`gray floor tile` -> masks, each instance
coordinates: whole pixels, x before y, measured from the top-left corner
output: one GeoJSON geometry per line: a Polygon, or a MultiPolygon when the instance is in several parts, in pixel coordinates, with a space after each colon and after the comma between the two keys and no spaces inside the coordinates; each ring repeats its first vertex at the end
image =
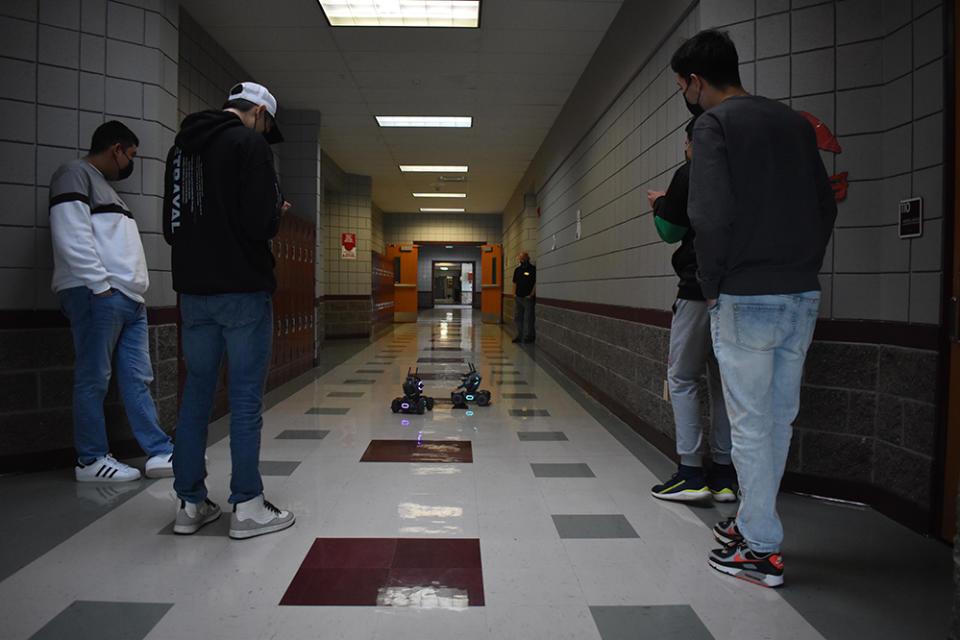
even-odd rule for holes
{"type": "Polygon", "coordinates": [[[554,478],[589,478],[596,477],[588,465],[584,463],[530,463],[535,477],[554,478]]]}
{"type": "Polygon", "coordinates": [[[359,369],[354,372],[360,374],[381,374],[386,371],[382,369],[359,369]]]}
{"type": "Polygon", "coordinates": [[[638,538],[639,536],[623,515],[617,514],[609,515],[553,515],[552,517],[560,538],[567,539],[605,539],[638,538]]]}
{"type": "Polygon", "coordinates": [[[557,431],[541,431],[537,432],[533,431],[526,431],[517,433],[520,441],[567,441],[568,439],[565,433],[557,431]]]}
{"type": "Polygon", "coordinates": [[[366,392],[343,392],[335,391],[327,394],[327,397],[350,398],[359,398],[364,396],[366,392]]]}
{"type": "Polygon", "coordinates": [[[67,638],[74,640],[101,640],[105,638],[114,638],[128,640],[138,640],[146,636],[174,604],[170,603],[75,601],[29,638],[32,640],[60,640],[67,638]]]}
{"type": "Polygon", "coordinates": [[[509,409],[509,416],[522,417],[547,417],[551,415],[547,410],[539,409],[509,409]]]}
{"type": "Polygon", "coordinates": [[[509,392],[505,393],[501,393],[501,397],[505,399],[536,399],[537,395],[535,393],[525,392],[509,392]]]}
{"type": "Polygon", "coordinates": [[[509,370],[491,369],[491,374],[504,375],[521,375],[520,371],[513,370],[509,370]]]}
{"type": "Polygon", "coordinates": [[[311,430],[289,429],[283,431],[275,437],[278,439],[314,439],[319,440],[324,438],[329,434],[329,430],[311,430]]]}
{"type": "Polygon", "coordinates": [[[342,384],[370,385],[377,383],[375,380],[365,379],[347,379],[342,382],[342,384]]]}
{"type": "Polygon", "coordinates": [[[522,380],[518,380],[498,379],[493,383],[502,386],[527,386],[529,382],[522,380]]]}
{"type": "Polygon", "coordinates": [[[350,408],[322,407],[313,407],[305,412],[305,414],[312,415],[344,415],[349,412],[350,408]]]}
{"type": "Polygon", "coordinates": [[[261,460],[259,464],[260,473],[264,476],[290,476],[298,467],[301,464],[300,461],[279,461],[261,460]]]}
{"type": "Polygon", "coordinates": [[[602,640],[713,640],[714,636],[709,632],[694,610],[688,605],[661,605],[657,606],[591,606],[590,610],[601,636],[602,640]]]}

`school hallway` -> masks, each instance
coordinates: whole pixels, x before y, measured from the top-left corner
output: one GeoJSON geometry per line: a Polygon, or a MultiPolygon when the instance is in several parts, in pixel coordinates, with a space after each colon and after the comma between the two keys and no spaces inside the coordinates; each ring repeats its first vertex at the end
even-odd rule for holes
{"type": "Polygon", "coordinates": [[[6,512],[0,548],[0,636],[6,639],[113,638],[160,640],[236,638],[507,639],[755,639],[943,638],[948,632],[951,602],[951,549],[862,506],[782,493],[779,505],[785,526],[785,586],[770,590],[717,573],[706,564],[713,524],[734,512],[737,504],[695,506],[657,501],[648,490],[674,471],[674,464],[572,383],[530,345],[516,345],[499,325],[480,324],[479,313],[463,307],[421,311],[418,323],[398,324],[380,340],[326,342],[319,367],[267,395],[260,462],[267,499],[296,513],[296,525],[281,532],[241,541],[228,539],[229,415],[211,425],[207,485],[225,514],[192,536],[172,535],[176,504],[170,478],[119,484],[75,483],[71,469],[3,476],[0,485],[6,512]],[[421,416],[390,411],[409,367],[417,367],[435,407],[421,416]],[[492,395],[491,405],[453,409],[448,395],[472,361],[492,395]]]}

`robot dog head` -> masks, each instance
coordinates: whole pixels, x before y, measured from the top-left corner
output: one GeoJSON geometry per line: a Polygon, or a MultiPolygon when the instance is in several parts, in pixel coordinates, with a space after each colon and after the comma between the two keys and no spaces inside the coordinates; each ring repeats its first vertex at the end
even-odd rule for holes
{"type": "Polygon", "coordinates": [[[423,382],[415,370],[412,374],[408,368],[408,374],[402,385],[402,388],[405,395],[415,397],[422,393],[423,389],[423,382]]]}

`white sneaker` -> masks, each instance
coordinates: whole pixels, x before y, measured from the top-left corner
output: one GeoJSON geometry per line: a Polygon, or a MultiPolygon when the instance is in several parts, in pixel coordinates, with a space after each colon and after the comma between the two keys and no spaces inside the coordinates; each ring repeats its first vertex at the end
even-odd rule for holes
{"type": "Polygon", "coordinates": [[[147,478],[151,478],[174,477],[172,464],[173,452],[168,454],[153,456],[148,459],[145,465],[145,474],[147,478]]]}
{"type": "Polygon", "coordinates": [[[86,465],[78,463],[75,469],[75,477],[78,482],[125,482],[138,480],[141,476],[140,471],[116,460],[110,453],[86,465]]]}
{"type": "Polygon", "coordinates": [[[219,506],[208,499],[201,503],[190,503],[180,498],[179,506],[173,530],[175,534],[193,534],[205,525],[218,519],[222,513],[219,506]]]}
{"type": "Polygon", "coordinates": [[[293,525],[296,519],[292,512],[279,509],[265,499],[263,493],[255,498],[245,502],[235,504],[230,526],[229,537],[236,539],[243,539],[283,530],[293,525]]]}

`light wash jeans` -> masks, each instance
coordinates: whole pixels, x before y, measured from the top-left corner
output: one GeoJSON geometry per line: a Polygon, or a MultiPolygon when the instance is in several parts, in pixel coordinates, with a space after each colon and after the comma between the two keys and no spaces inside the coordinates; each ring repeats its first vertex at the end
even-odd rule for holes
{"type": "Polygon", "coordinates": [[[208,426],[224,352],[228,359],[229,404],[231,413],[230,442],[232,466],[230,503],[244,502],[262,494],[263,488],[259,467],[260,440],[262,425],[262,398],[269,365],[273,331],[271,297],[265,292],[212,295],[208,296],[181,294],[180,303],[182,322],[181,340],[187,372],[177,430],[173,464],[175,477],[174,488],[179,497],[191,503],[200,503],[207,497],[205,460],[208,426]]]}
{"type": "Polygon", "coordinates": [[[803,365],[816,322],[820,297],[819,290],[799,294],[740,296],[721,294],[717,303],[710,311],[713,345],[722,376],[724,393],[732,429],[732,459],[738,475],[741,502],[737,517],[737,526],[751,549],[759,553],[778,552],[783,538],[783,529],[776,510],[776,499],[786,462],[792,433],[792,423],[798,412],[803,365]]]}
{"type": "Polygon", "coordinates": [[[667,375],[676,433],[676,448],[681,463],[687,466],[702,467],[702,452],[703,430],[699,381],[705,371],[710,394],[711,412],[710,447],[713,463],[727,465],[731,463],[731,437],[717,360],[711,347],[710,319],[705,301],[676,299],[671,325],[667,375]]]}
{"type": "Polygon", "coordinates": [[[60,291],[58,295],[62,311],[70,320],[76,355],[73,394],[74,441],[79,463],[87,464],[109,453],[103,405],[112,371],[115,364],[118,385],[132,432],[147,456],[168,455],[173,449],[172,439],[159,427],[157,414],[149,386],[154,379],[149,355],[146,307],[116,290],[108,296],[96,296],[86,287],[76,287],[60,291]]]}

